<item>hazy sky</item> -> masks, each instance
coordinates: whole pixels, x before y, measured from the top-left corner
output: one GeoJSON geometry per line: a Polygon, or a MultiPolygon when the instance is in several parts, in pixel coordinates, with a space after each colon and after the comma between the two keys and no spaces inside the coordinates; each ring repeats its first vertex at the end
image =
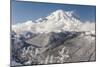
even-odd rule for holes
{"type": "Polygon", "coordinates": [[[16,1],[12,0],[11,4],[12,10],[11,8],[11,13],[12,17],[11,15],[12,23],[12,24],[24,22],[30,20],[34,21],[38,19],[39,18],[47,16],[47,15],[56,10],[61,9],[67,11],[73,11],[78,15],[79,15],[81,20],[84,21],[91,21],[95,22],[96,20],[95,19],[96,15],[95,17],[96,13],[95,15],[96,9],[96,7],[95,6],[91,6],[83,5],[85,6],[79,5],[65,4],[59,4],[55,3],[57,4],[51,3],[53,4],[47,3],[33,2],[24,2],[16,1]]]}

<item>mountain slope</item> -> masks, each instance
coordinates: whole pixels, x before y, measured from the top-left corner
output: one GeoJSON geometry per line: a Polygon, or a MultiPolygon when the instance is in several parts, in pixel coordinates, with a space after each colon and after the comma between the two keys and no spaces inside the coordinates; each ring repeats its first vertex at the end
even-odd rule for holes
{"type": "Polygon", "coordinates": [[[23,40],[19,38],[15,38],[13,41],[12,47],[13,46],[15,46],[11,49],[13,50],[12,53],[13,54],[12,57],[13,61],[15,61],[23,65],[27,65],[42,64],[60,63],[71,62],[88,61],[95,61],[95,35],[91,33],[81,32],[61,32],[59,33],[51,33],[39,34],[34,37],[31,37],[33,38],[27,40],[23,40]],[[17,46],[19,47],[16,47],[17,46]]]}
{"type": "Polygon", "coordinates": [[[12,49],[11,47],[12,52],[11,57],[12,63],[10,64],[14,66],[17,65],[31,65],[44,64],[59,63],[72,62],[89,61],[95,61],[96,57],[95,52],[95,36],[96,38],[95,29],[95,23],[89,22],[83,22],[77,17],[73,11],[69,11],[57,10],[50,14],[46,17],[44,18],[40,18],[34,22],[30,21],[28,21],[24,23],[20,23],[12,26],[11,39],[11,43],[12,49]]]}
{"type": "Polygon", "coordinates": [[[35,33],[44,33],[55,32],[70,31],[95,31],[95,23],[91,22],[83,22],[78,19],[77,18],[75,15],[76,14],[72,11],[68,11],[58,10],[52,13],[48,16],[44,18],[41,18],[35,21],[35,23],[31,21],[28,21],[24,23],[18,24],[12,26],[12,29],[17,32],[30,31],[34,32],[35,33]]]}

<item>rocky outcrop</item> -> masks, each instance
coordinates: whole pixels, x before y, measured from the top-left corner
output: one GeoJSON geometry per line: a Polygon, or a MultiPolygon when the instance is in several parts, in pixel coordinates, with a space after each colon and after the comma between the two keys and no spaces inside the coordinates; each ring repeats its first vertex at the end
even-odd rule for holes
{"type": "Polygon", "coordinates": [[[95,56],[96,52],[95,46],[95,34],[91,33],[86,34],[86,32],[75,32],[71,31],[73,32],[66,32],[56,33],[52,32],[52,33],[39,34],[34,37],[34,36],[27,40],[23,38],[22,39],[24,40],[18,39],[20,38],[15,38],[15,41],[13,37],[12,40],[13,38],[12,45],[16,46],[14,45],[20,45],[22,46],[11,48],[13,49],[12,54],[12,60],[14,60],[14,61],[23,65],[32,65],[43,64],[60,63],[78,62],[90,61],[94,61],[96,60],[95,56]],[[20,40],[18,41],[18,43],[16,39],[20,40]],[[93,34],[94,36],[92,36],[93,34]]]}

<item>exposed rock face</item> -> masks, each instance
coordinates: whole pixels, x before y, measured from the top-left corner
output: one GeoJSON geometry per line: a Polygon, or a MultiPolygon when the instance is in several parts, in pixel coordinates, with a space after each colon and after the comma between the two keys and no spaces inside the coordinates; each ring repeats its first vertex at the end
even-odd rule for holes
{"type": "Polygon", "coordinates": [[[60,63],[71,62],[88,61],[95,61],[95,38],[95,34],[90,33],[90,35],[88,32],[88,36],[85,32],[66,32],[56,33],[52,32],[52,33],[39,34],[34,37],[34,36],[27,40],[28,39],[24,39],[24,36],[21,40],[19,37],[15,38],[16,39],[12,38],[13,39],[15,39],[11,42],[15,42],[11,45],[17,46],[15,45],[19,46],[11,49],[13,50],[12,52],[12,59],[17,62],[23,65],[28,65],[39,64],[43,64],[60,63]],[[17,38],[19,41],[16,40],[17,38]],[[92,36],[93,34],[94,36],[92,36]]]}
{"type": "Polygon", "coordinates": [[[94,61],[96,60],[95,55],[96,57],[95,36],[96,38],[95,29],[95,22],[83,22],[77,17],[76,16],[73,11],[68,11],[58,10],[52,13],[48,16],[43,18],[41,18],[35,21],[37,23],[31,22],[33,21],[28,21],[24,23],[20,23],[15,25],[12,25],[12,29],[13,31],[11,35],[11,52],[12,50],[11,59],[11,65],[30,65],[45,64],[58,63],[73,62],[90,61],[94,61]]]}

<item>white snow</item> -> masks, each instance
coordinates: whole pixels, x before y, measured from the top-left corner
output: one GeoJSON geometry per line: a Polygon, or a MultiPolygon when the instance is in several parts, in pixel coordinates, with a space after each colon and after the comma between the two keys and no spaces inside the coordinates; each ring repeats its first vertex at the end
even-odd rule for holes
{"type": "Polygon", "coordinates": [[[12,28],[15,32],[19,33],[20,32],[27,31],[31,31],[35,33],[45,33],[54,32],[69,31],[95,31],[95,22],[83,22],[73,16],[74,14],[74,12],[72,11],[65,11],[61,10],[57,10],[55,11],[48,16],[44,18],[40,18],[35,21],[36,22],[38,23],[31,22],[33,21],[28,21],[23,23],[19,23],[15,25],[12,26],[12,28]]]}

